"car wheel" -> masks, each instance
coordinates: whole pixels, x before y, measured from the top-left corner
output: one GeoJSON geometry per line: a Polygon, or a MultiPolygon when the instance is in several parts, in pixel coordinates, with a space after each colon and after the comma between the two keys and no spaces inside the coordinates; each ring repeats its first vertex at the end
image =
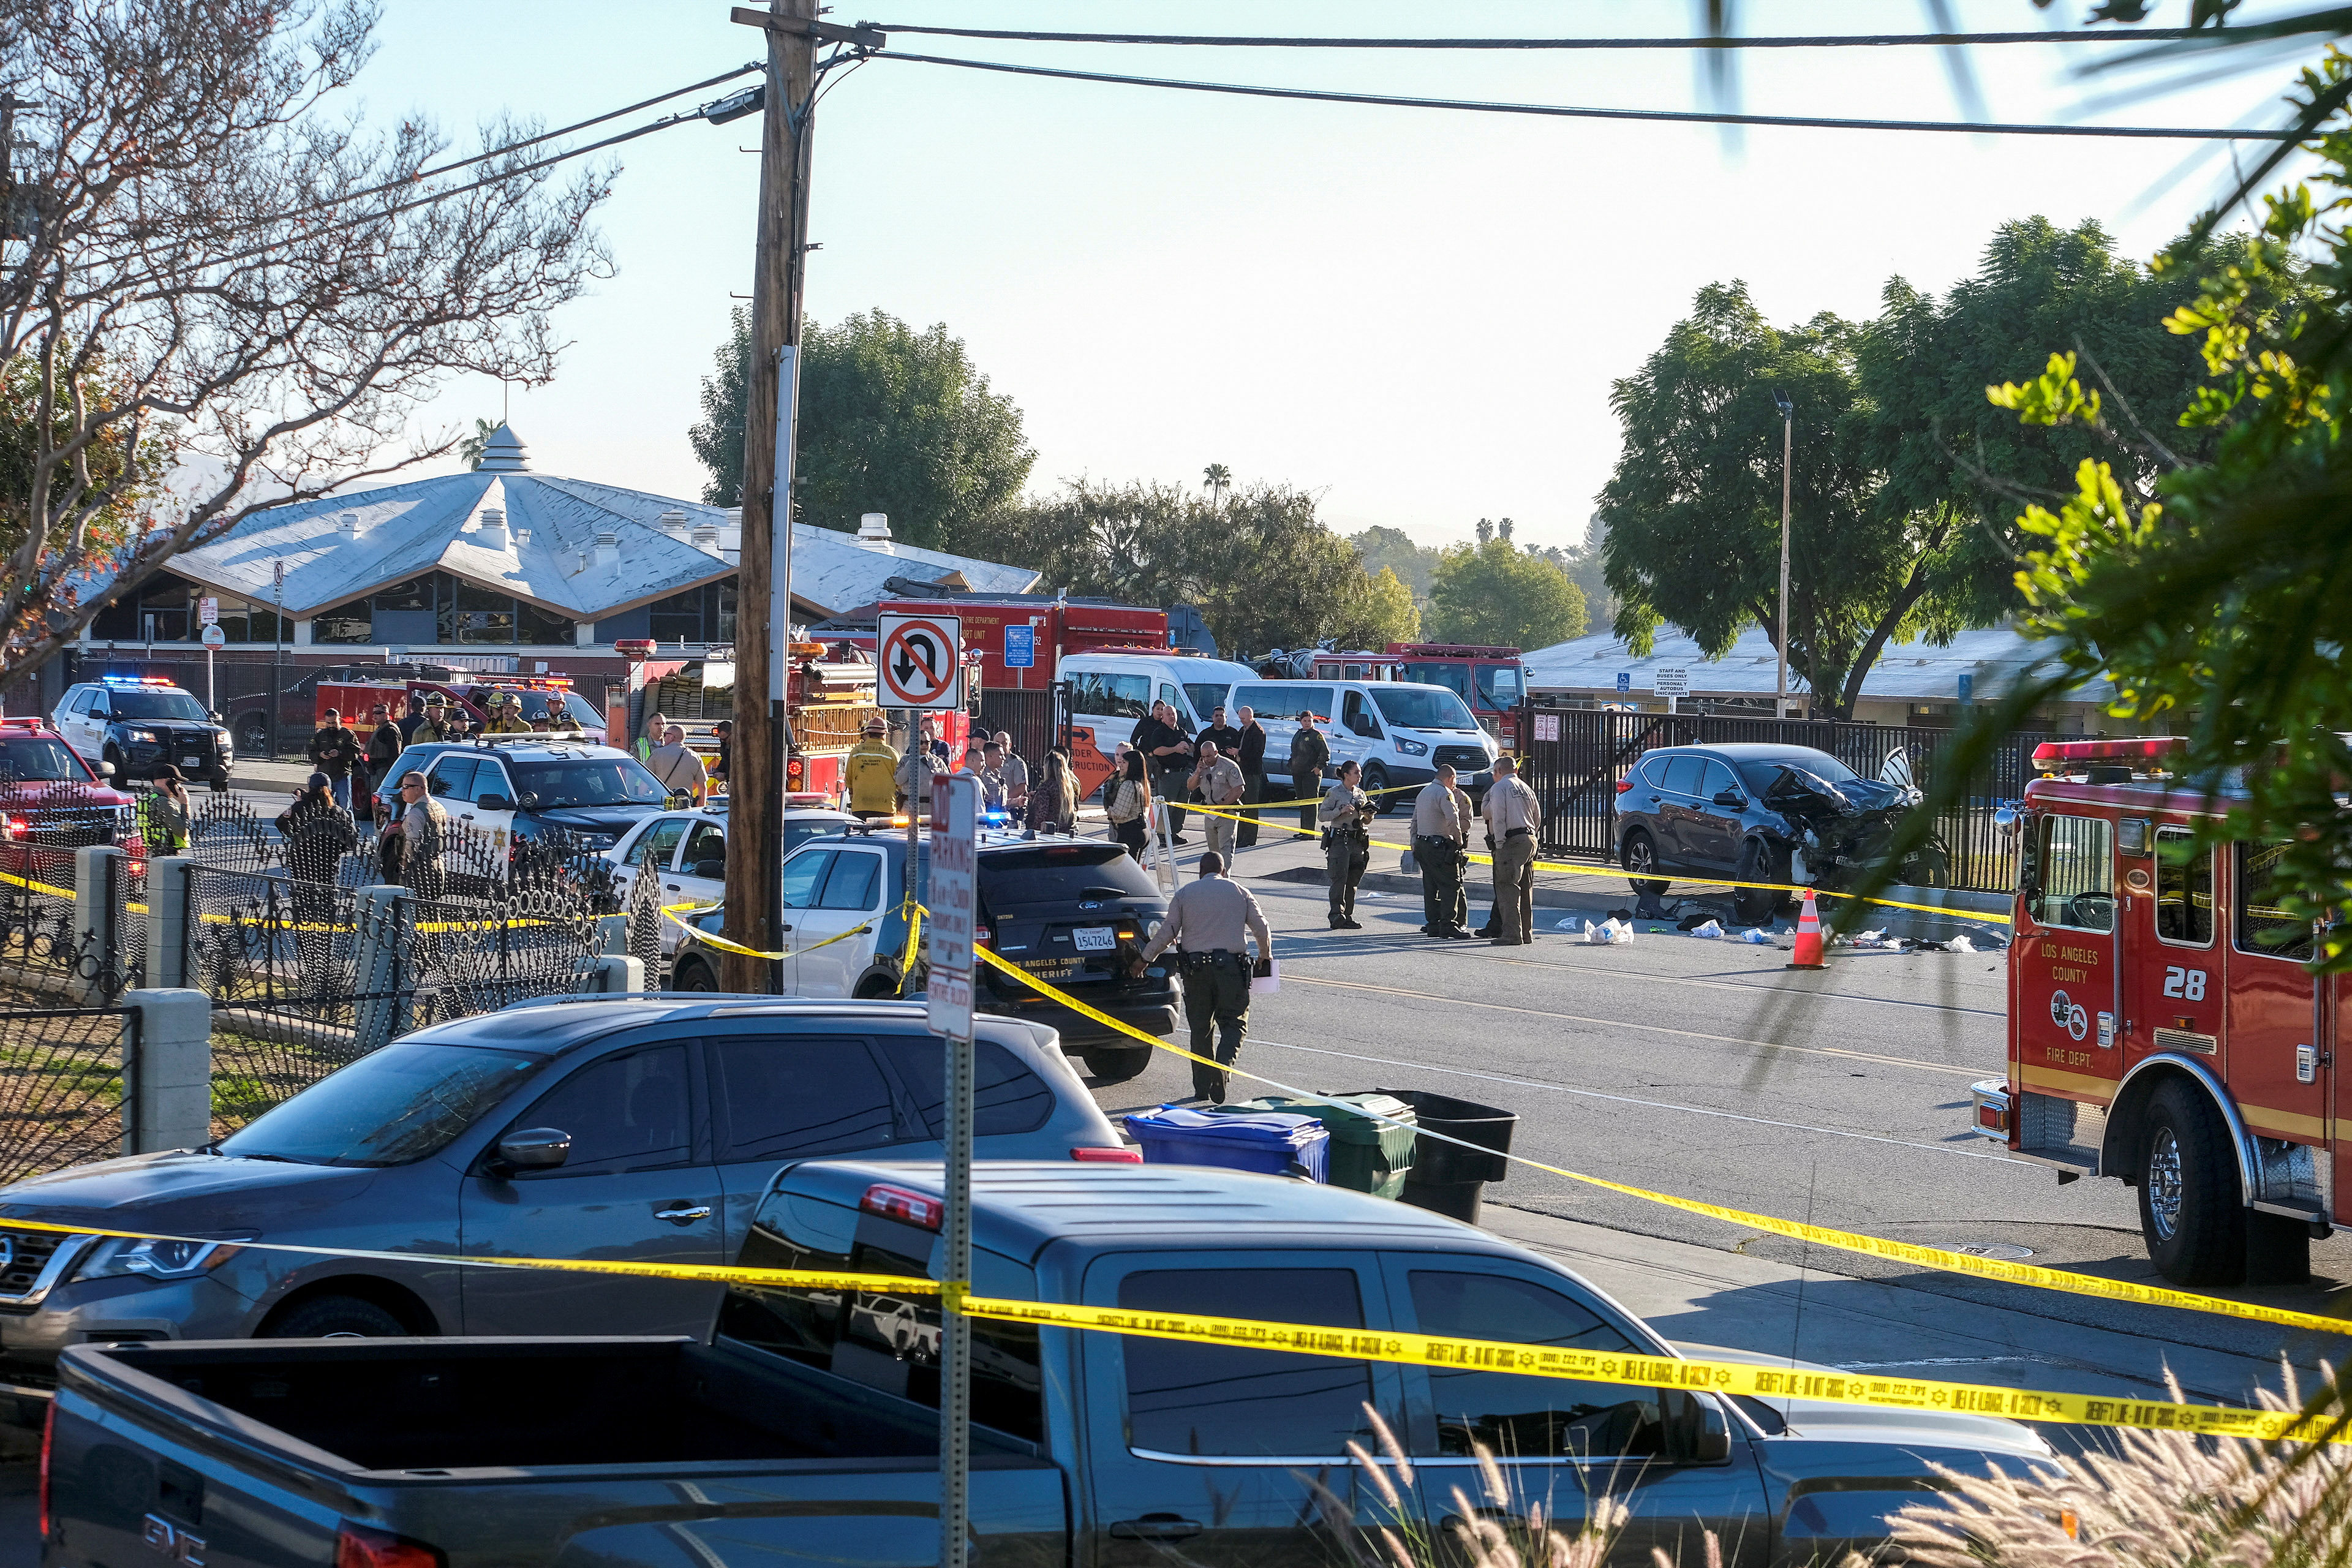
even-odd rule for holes
{"type": "Polygon", "coordinates": [[[1387,815],[1395,800],[1396,796],[1383,793],[1390,785],[1384,767],[1375,763],[1364,771],[1360,786],[1370,797],[1377,815],[1387,815]]]}
{"type": "Polygon", "coordinates": [[[373,1302],[352,1297],[326,1296],[306,1301],[272,1321],[258,1337],[293,1339],[397,1337],[409,1335],[410,1331],[391,1311],[373,1302]]]}
{"type": "Polygon", "coordinates": [[[1633,892],[1639,897],[1653,898],[1662,895],[1668,885],[1666,879],[1656,876],[1659,862],[1654,845],[1646,832],[1637,829],[1626,835],[1621,852],[1621,861],[1629,877],[1633,892]]]}
{"type": "Polygon", "coordinates": [[[858,983],[855,992],[856,999],[864,1000],[889,999],[898,995],[899,988],[897,980],[891,976],[877,974],[868,976],[858,983]]]}
{"type": "Polygon", "coordinates": [[[268,731],[266,717],[257,714],[249,714],[239,719],[236,732],[236,747],[240,753],[249,756],[259,756],[268,745],[268,731]]]}
{"type": "Polygon", "coordinates": [[[1084,1049],[1081,1058],[1089,1074],[1104,1084],[1124,1082],[1138,1077],[1146,1070],[1154,1053],[1152,1047],[1102,1047],[1084,1049]]]}
{"type": "Polygon", "coordinates": [[[676,964],[673,972],[672,989],[683,993],[715,993],[718,989],[715,978],[707,964],[698,959],[689,958],[676,964]]]}
{"type": "Polygon", "coordinates": [[[119,748],[110,743],[103,748],[101,759],[104,763],[110,765],[112,771],[110,782],[119,784],[128,779],[123,757],[119,748]]]}
{"type": "Polygon", "coordinates": [[[2206,1094],[2187,1081],[2177,1079],[2161,1086],[2152,1097],[2142,1129],[2138,1192],[2142,1232],[2151,1258],[2167,1279],[2182,1286],[2223,1286],[2240,1284],[2246,1271],[2247,1211],[2242,1204],[2238,1170],[2227,1125],[2206,1094]]]}
{"type": "MultiPolygon", "coordinates": [[[[1787,880],[1777,856],[1772,856],[1761,842],[1751,838],[1743,845],[1733,879],[1744,883],[1779,883],[1787,880]]],[[[1783,895],[1776,890],[1745,887],[1733,889],[1734,918],[1745,925],[1760,926],[1770,922],[1780,907],[1783,895]]]]}

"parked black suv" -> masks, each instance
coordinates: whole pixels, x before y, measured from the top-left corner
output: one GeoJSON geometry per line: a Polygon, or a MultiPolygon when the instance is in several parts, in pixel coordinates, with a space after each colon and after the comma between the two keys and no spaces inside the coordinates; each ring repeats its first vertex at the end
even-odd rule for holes
{"type": "MultiPolygon", "coordinates": [[[[1167,902],[1152,879],[1117,843],[982,831],[976,859],[982,941],[1014,964],[1146,1034],[1165,1037],[1177,1028],[1181,986],[1170,964],[1156,964],[1134,980],[1125,970],[1167,914],[1167,902]]],[[[805,997],[880,997],[921,990],[925,971],[919,952],[909,973],[906,959],[909,923],[902,917],[906,847],[904,832],[885,829],[814,837],[791,853],[783,868],[786,932],[794,955],[784,961],[788,993],[805,997]]],[[[981,1009],[1052,1026],[1097,1079],[1119,1082],[1143,1072],[1152,1049],[1050,1000],[983,963],[976,979],[981,1009]]],[[[721,954],[698,938],[722,931],[723,910],[692,914],[672,965],[669,985],[684,992],[720,990],[721,954]]],[[[928,837],[918,845],[917,900],[928,896],[928,837]]]]}
{"type": "MultiPolygon", "coordinates": [[[[1668,871],[1741,881],[1842,889],[1881,856],[1899,820],[1921,797],[1914,787],[1863,778],[1827,752],[1765,742],[1654,749],[1644,754],[1620,785],[1617,807],[1618,857],[1638,894],[1652,898],[1664,889],[1668,871]]],[[[1790,896],[1765,889],[1741,889],[1733,892],[1735,917],[1755,924],[1769,921],[1790,896]]],[[[1921,886],[1948,882],[1948,860],[1939,849],[1929,847],[1906,865],[1899,879],[1921,886]]]]}

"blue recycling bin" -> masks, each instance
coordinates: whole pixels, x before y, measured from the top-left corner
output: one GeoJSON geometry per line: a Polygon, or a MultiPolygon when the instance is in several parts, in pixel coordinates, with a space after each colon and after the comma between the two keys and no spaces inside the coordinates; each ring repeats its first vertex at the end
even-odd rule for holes
{"type": "Polygon", "coordinates": [[[1129,1114],[1123,1119],[1129,1132],[1139,1142],[1145,1163],[1212,1166],[1275,1174],[1303,1174],[1318,1184],[1328,1181],[1329,1133],[1316,1118],[1277,1111],[1253,1115],[1211,1114],[1170,1103],[1152,1111],[1129,1114]]]}

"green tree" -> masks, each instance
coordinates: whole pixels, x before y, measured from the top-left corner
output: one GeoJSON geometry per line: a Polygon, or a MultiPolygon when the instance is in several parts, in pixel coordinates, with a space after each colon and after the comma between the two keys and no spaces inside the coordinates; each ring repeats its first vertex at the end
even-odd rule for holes
{"type": "Polygon", "coordinates": [[[1391,642],[1411,642],[1420,640],[1421,613],[1410,590],[1391,567],[1382,566],[1377,575],[1365,574],[1359,599],[1333,634],[1339,646],[1380,649],[1391,642]]]}
{"type": "Polygon", "coordinates": [[[1050,588],[1161,607],[1181,601],[1197,605],[1221,647],[1238,652],[1302,646],[1349,629],[1370,636],[1369,584],[1352,549],[1318,520],[1313,495],[1279,485],[1238,486],[1219,504],[1183,486],[1151,482],[1112,485],[1076,479],[1055,494],[1024,502],[998,520],[991,547],[999,554],[1036,567],[1050,588]]]}
{"type": "Polygon", "coordinates": [[[1375,525],[1350,536],[1349,542],[1361,561],[1366,574],[1375,575],[1383,569],[1393,571],[1417,603],[1425,602],[1436,572],[1440,552],[1436,547],[1419,544],[1399,528],[1375,525]]]}
{"type": "Polygon", "coordinates": [[[1493,538],[1479,545],[1458,544],[1443,552],[1431,595],[1430,630],[1434,640],[1538,648],[1583,635],[1589,624],[1584,596],[1553,560],[1522,550],[1506,539],[1493,538]]]}
{"type": "Polygon", "coordinates": [[[1710,657],[1722,654],[1750,624],[1774,631],[1779,583],[1782,425],[1775,396],[1785,393],[1795,408],[1789,659],[1814,694],[1814,710],[1833,718],[1850,715],[1863,679],[1889,638],[1922,633],[1948,636],[1960,625],[1948,590],[1956,510],[1895,511],[1881,503],[1879,479],[1864,454],[1853,360],[1857,328],[1828,313],[1785,331],[1766,323],[1739,282],[1702,289],[1694,310],[1637,374],[1615,384],[1612,399],[1623,428],[1622,453],[1602,495],[1607,584],[1619,600],[1614,629],[1642,653],[1668,622],[1688,631],[1710,657]]]}
{"type": "Polygon", "coordinates": [[[2075,469],[2086,457],[2113,460],[2135,487],[2146,489],[2174,461],[2201,461],[2211,453],[2210,433],[2179,429],[2170,412],[2182,407],[2204,374],[2195,347],[2165,329],[2165,318],[2190,290],[2178,268],[2163,276],[2116,253],[2108,235],[2094,221],[2065,231],[2037,216],[2001,225],[1988,243],[1977,271],[1938,300],[1895,278],[1883,290],[1884,313],[1863,329],[1853,343],[1863,460],[1881,476],[1881,514],[1954,512],[1967,523],[1956,535],[1948,595],[1969,624],[1991,624],[2016,611],[2016,562],[2028,542],[2014,522],[2022,498],[2053,502],[2073,490],[2075,469]],[[1985,401],[1985,389],[2032,373],[2054,346],[2074,352],[2123,419],[2143,410],[2166,434],[2126,451],[2084,427],[2026,426],[1985,401]]]}
{"type": "MultiPolygon", "coordinates": [[[[1021,412],[1009,397],[993,391],[942,322],[920,332],[879,310],[850,316],[832,326],[808,323],[802,340],[796,462],[796,521],[854,532],[862,512],[886,512],[898,540],[919,546],[977,553],[992,549],[990,521],[1017,500],[1036,456],[1024,438],[1021,412]]],[[[740,500],[750,337],[748,310],[739,308],[701,393],[705,417],[688,432],[693,449],[712,476],[703,499],[713,505],[740,500]]]]}
{"type": "Polygon", "coordinates": [[[1232,485],[1232,476],[1230,468],[1223,463],[1212,463],[1203,469],[1203,487],[1211,491],[1213,502],[1220,500],[1232,485]]]}

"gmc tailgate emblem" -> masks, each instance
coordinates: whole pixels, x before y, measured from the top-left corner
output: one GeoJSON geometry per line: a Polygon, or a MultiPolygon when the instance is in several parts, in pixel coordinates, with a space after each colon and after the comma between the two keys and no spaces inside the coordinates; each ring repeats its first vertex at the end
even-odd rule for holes
{"type": "Polygon", "coordinates": [[[152,1513],[148,1513],[142,1519],[142,1542],[150,1549],[190,1568],[205,1568],[205,1542],[152,1513]]]}

